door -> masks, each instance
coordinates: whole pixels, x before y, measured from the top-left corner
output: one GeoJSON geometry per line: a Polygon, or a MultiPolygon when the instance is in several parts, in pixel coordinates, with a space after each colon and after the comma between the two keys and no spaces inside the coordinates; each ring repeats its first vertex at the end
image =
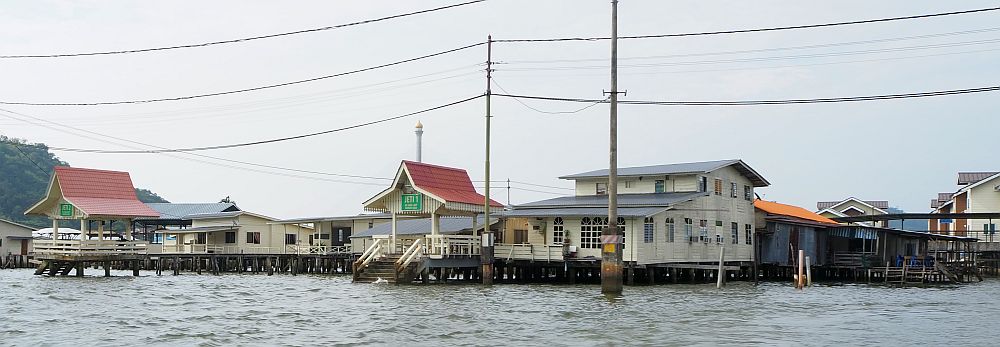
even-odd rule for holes
{"type": "Polygon", "coordinates": [[[792,227],[789,233],[789,245],[790,251],[788,265],[796,264],[798,260],[798,250],[800,249],[799,240],[799,227],[792,227]]]}
{"type": "Polygon", "coordinates": [[[20,255],[27,255],[28,253],[28,245],[30,240],[24,239],[22,239],[21,242],[21,250],[20,255]]]}
{"type": "Polygon", "coordinates": [[[342,246],[349,243],[350,237],[352,233],[352,229],[349,227],[336,227],[332,236],[331,244],[334,246],[342,246]]]}

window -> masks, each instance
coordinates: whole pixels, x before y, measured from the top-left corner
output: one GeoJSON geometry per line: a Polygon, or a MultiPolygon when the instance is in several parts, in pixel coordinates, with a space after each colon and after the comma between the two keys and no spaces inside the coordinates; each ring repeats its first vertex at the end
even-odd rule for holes
{"type": "Polygon", "coordinates": [[[519,229],[515,229],[514,232],[514,243],[517,244],[524,244],[528,243],[528,230],[519,229]]]}
{"type": "Polygon", "coordinates": [[[369,221],[368,224],[368,228],[370,229],[374,227],[374,223],[373,221],[369,221]]]}
{"type": "Polygon", "coordinates": [[[260,232],[248,232],[246,233],[247,243],[250,244],[259,244],[261,243],[260,232]]]}
{"type": "Polygon", "coordinates": [[[706,192],[707,190],[707,177],[701,176],[697,179],[699,179],[698,186],[698,192],[706,192]]]}
{"type": "Polygon", "coordinates": [[[684,229],[685,235],[685,239],[686,239],[688,243],[690,243],[694,241],[693,230],[693,220],[689,218],[684,218],[685,224],[684,229]]]}
{"type": "Polygon", "coordinates": [[[708,233],[707,220],[700,220],[700,230],[699,239],[701,242],[708,243],[710,242],[709,234],[708,233]]]}
{"type": "Polygon", "coordinates": [[[150,243],[157,244],[162,244],[164,235],[160,233],[157,233],[153,235],[152,242],[150,243]]]}
{"type": "Polygon", "coordinates": [[[295,234],[286,234],[285,237],[285,244],[288,245],[292,245],[296,244],[297,239],[297,235],[295,234]]]}
{"type": "Polygon", "coordinates": [[[207,233],[198,233],[196,237],[196,244],[206,244],[207,242],[207,233]]]}
{"type": "Polygon", "coordinates": [[[644,218],[643,237],[643,243],[653,243],[655,238],[655,224],[653,218],[649,217],[644,218]]]}
{"type": "Polygon", "coordinates": [[[596,183],[596,195],[607,195],[607,183],[596,183]]]}
{"type": "Polygon", "coordinates": [[[675,230],[674,219],[672,218],[667,218],[665,223],[666,225],[666,242],[671,242],[669,243],[675,242],[675,230]]]}
{"type": "Polygon", "coordinates": [[[563,244],[565,236],[564,225],[564,221],[562,217],[556,217],[554,220],[552,230],[552,240],[553,244],[559,245],[563,244]]]}
{"type": "Polygon", "coordinates": [[[624,183],[624,187],[627,188],[632,188],[633,184],[632,186],[632,181],[625,181],[624,183]]]}
{"type": "Polygon", "coordinates": [[[996,234],[996,224],[984,224],[984,226],[983,230],[985,233],[986,234],[996,234]]]}
{"type": "Polygon", "coordinates": [[[752,188],[748,185],[744,185],[744,199],[748,201],[753,201],[753,193],[752,188]]]}
{"type": "Polygon", "coordinates": [[[738,244],[739,242],[738,238],[739,232],[739,226],[737,222],[732,222],[731,225],[731,239],[732,237],[731,243],[734,244],[738,244]]]}
{"type": "Polygon", "coordinates": [[[341,243],[345,242],[345,230],[343,229],[338,229],[337,232],[337,242],[341,243]]]}
{"type": "Polygon", "coordinates": [[[584,217],[581,221],[580,244],[580,248],[589,248],[594,249],[602,247],[600,238],[602,225],[604,224],[601,217],[596,217],[592,219],[588,217],[584,217]]]}
{"type": "Polygon", "coordinates": [[[733,198],[737,198],[738,196],[738,187],[737,183],[733,182],[731,182],[731,197],[733,198]]]}
{"type": "Polygon", "coordinates": [[[232,231],[227,231],[229,232],[225,232],[224,239],[225,239],[224,243],[231,244],[236,243],[236,232],[232,231]]]}
{"type": "Polygon", "coordinates": [[[724,243],[724,239],[722,234],[716,234],[716,244],[720,244],[724,243]]]}
{"type": "Polygon", "coordinates": [[[716,178],[714,181],[714,191],[715,195],[719,195],[720,196],[722,195],[723,185],[723,181],[720,179],[716,178]]]}
{"type": "Polygon", "coordinates": [[[745,227],[745,243],[748,245],[752,245],[752,236],[753,232],[751,224],[746,224],[745,227]]]}
{"type": "Polygon", "coordinates": [[[655,180],[654,185],[654,189],[655,193],[661,193],[665,192],[665,181],[663,180],[655,180]]]}

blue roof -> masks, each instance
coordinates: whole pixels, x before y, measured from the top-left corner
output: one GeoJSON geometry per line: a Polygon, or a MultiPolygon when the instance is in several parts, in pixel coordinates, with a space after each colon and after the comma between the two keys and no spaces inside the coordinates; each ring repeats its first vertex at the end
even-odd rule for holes
{"type": "MultiPolygon", "coordinates": [[[[769,186],[769,182],[758,173],[741,160],[737,159],[724,160],[670,164],[647,166],[618,168],[618,176],[644,176],[667,175],[690,174],[708,173],[731,165],[736,165],[736,169],[749,178],[754,183],[755,187],[769,186]]],[[[559,177],[561,179],[577,180],[578,179],[607,177],[609,169],[600,169],[591,171],[559,177]]]]}
{"type": "MultiPolygon", "coordinates": [[[[642,206],[653,207],[665,207],[682,202],[689,201],[702,196],[708,196],[709,192],[673,192],[669,193],[618,194],[618,205],[622,207],[638,207],[642,206]]],[[[514,207],[514,211],[526,208],[544,208],[581,207],[602,207],[606,209],[608,205],[608,195],[586,195],[584,196],[570,196],[560,197],[518,205],[514,207]]]]}
{"type": "MultiPolygon", "coordinates": [[[[583,217],[608,216],[608,207],[574,207],[572,208],[538,208],[518,209],[511,211],[505,213],[504,217],[583,217]]],[[[618,208],[618,215],[622,217],[645,217],[654,215],[668,209],[668,207],[629,207],[624,208],[618,208]]]]}
{"type": "MultiPolygon", "coordinates": [[[[426,235],[430,234],[431,228],[431,222],[430,218],[421,218],[417,219],[397,219],[397,235],[426,235]]],[[[457,234],[464,231],[472,231],[472,217],[443,217],[439,219],[439,228],[441,234],[457,234]]],[[[376,235],[391,235],[391,222],[376,225],[372,228],[352,235],[351,238],[360,237],[370,237],[376,235]]],[[[477,229],[483,227],[483,219],[481,215],[478,220],[477,229]]],[[[497,222],[497,218],[491,218],[491,225],[497,222]]]]}
{"type": "Polygon", "coordinates": [[[157,211],[160,215],[159,219],[188,219],[186,216],[198,214],[206,214],[239,211],[241,210],[231,203],[146,203],[147,206],[157,211]]]}

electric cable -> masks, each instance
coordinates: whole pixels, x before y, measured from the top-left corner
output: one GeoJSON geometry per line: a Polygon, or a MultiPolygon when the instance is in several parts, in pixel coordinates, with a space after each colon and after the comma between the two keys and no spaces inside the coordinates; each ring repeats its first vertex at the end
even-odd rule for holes
{"type": "Polygon", "coordinates": [[[52,58],[71,57],[124,54],[171,50],[188,48],[203,47],[244,42],[301,34],[331,30],[401,18],[453,8],[483,2],[487,0],[474,0],[461,3],[423,10],[384,17],[348,23],[316,28],[273,34],[226,40],[201,43],[127,50],[75,53],[53,54],[17,55],[0,55],[0,59],[39,58],[52,58]]]}

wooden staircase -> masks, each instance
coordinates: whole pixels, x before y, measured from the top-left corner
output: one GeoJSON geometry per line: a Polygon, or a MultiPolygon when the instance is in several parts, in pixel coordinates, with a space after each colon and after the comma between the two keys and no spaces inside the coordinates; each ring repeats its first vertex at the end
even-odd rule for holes
{"type": "Polygon", "coordinates": [[[397,267],[397,263],[403,255],[386,255],[383,257],[372,261],[364,267],[355,270],[354,279],[354,283],[373,283],[385,281],[390,284],[405,284],[412,283],[422,272],[424,264],[422,261],[415,261],[404,267],[397,267]]]}

